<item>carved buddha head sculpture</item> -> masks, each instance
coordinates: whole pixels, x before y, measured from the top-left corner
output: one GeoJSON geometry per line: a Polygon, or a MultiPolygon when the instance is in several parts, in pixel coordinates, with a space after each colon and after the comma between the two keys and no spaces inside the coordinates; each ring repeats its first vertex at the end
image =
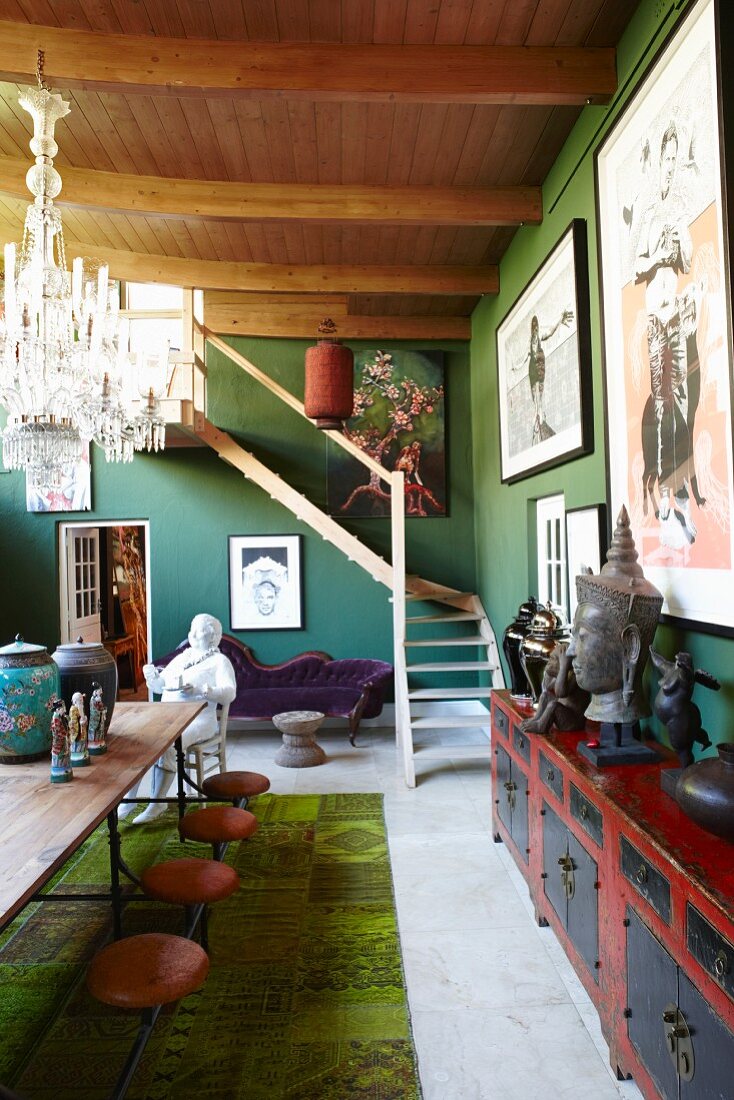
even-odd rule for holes
{"type": "Polygon", "coordinates": [[[578,685],[592,695],[586,717],[603,722],[633,723],[651,712],[642,690],[642,677],[664,597],[644,576],[631,532],[628,513],[623,505],[619,515],[606,562],[599,575],[583,574],[576,577],[578,603],[572,629],[572,641],[568,651],[572,659],[578,685]]]}

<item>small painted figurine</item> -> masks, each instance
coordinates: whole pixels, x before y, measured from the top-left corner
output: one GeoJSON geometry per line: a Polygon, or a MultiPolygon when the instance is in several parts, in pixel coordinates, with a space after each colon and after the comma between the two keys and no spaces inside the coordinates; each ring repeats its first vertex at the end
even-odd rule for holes
{"type": "Polygon", "coordinates": [[[659,687],[653,705],[654,714],[666,726],[671,744],[678,756],[682,769],[693,763],[692,744],[697,743],[705,749],[712,745],[706,730],[702,726],[700,710],[691,700],[696,682],[712,690],[719,690],[720,682],[705,671],[693,668],[692,656],[686,652],[679,652],[672,663],[650,648],[651,661],[661,676],[659,687]]]}
{"type": "Polygon", "coordinates": [[[87,741],[88,739],[88,720],[84,711],[84,695],[80,692],[75,692],[72,696],[72,704],[69,711],[69,727],[71,754],[71,762],[73,767],[89,767],[90,761],[87,741]]]}
{"type": "Polygon", "coordinates": [[[590,701],[590,694],[579,687],[573,670],[571,658],[568,654],[568,643],[558,642],[551,653],[544,672],[541,693],[535,714],[521,722],[521,731],[547,734],[553,725],[562,732],[582,731],[586,728],[584,713],[590,701]]]}
{"type": "Polygon", "coordinates": [[[88,731],[89,735],[88,748],[90,755],[101,755],[107,752],[106,735],[106,708],[103,701],[102,688],[98,683],[94,681],[90,702],[90,710],[88,731]]]}
{"type": "Polygon", "coordinates": [[[73,773],[71,764],[68,719],[64,701],[57,697],[52,700],[53,708],[53,715],[51,723],[52,742],[51,755],[51,772],[50,779],[51,783],[64,783],[73,779],[73,773]]]}

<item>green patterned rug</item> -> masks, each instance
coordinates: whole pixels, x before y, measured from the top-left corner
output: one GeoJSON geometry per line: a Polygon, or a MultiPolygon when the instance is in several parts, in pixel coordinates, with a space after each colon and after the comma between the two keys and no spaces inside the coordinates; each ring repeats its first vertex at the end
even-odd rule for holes
{"type": "MultiPolygon", "coordinates": [[[[162,1012],[127,1096],[132,1100],[353,1100],[411,1100],[420,1096],[404,986],[381,798],[378,794],[262,796],[252,805],[261,825],[252,841],[230,847],[228,858],[241,877],[241,888],[232,898],[213,907],[210,922],[211,971],[202,990],[162,1012]]],[[[109,907],[80,904],[30,906],[0,938],[0,1082],[15,1088],[25,1100],[101,1100],[108,1097],[137,1029],[137,1014],[122,1014],[95,1001],[86,992],[83,973],[90,958],[110,937],[109,907]]],[[[133,870],[184,854],[171,812],[147,827],[122,826],[124,854],[133,870]]],[[[108,882],[108,847],[105,825],[57,875],[65,893],[108,882]]],[[[182,910],[144,901],[126,906],[125,932],[180,931],[182,910]]],[[[210,855],[211,848],[186,844],[186,854],[210,855]]]]}

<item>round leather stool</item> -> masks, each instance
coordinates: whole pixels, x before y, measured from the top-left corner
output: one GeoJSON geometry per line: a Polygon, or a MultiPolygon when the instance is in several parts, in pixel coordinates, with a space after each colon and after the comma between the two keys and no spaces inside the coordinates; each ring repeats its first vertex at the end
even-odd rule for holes
{"type": "Polygon", "coordinates": [[[141,1024],[134,1044],[111,1094],[111,1100],[120,1100],[126,1093],[162,1005],[178,1000],[196,991],[203,985],[209,970],[209,959],[203,948],[193,941],[174,935],[159,933],[148,933],[128,937],[109,944],[93,958],[87,973],[87,987],[92,996],[104,1003],[120,1008],[141,1010],[141,1024]]]}
{"type": "Polygon", "coordinates": [[[207,905],[224,899],[235,893],[239,886],[239,877],[234,869],[224,863],[195,857],[167,861],[147,867],[141,874],[141,885],[146,894],[153,899],[183,906],[185,911],[186,933],[193,934],[198,915],[197,910],[201,906],[200,921],[200,939],[202,947],[208,951],[208,934],[207,905]]]}
{"type": "Polygon", "coordinates": [[[259,773],[244,771],[226,771],[207,777],[202,784],[202,790],[207,797],[214,800],[231,800],[233,805],[242,800],[246,801],[253,797],[266,792],[270,786],[270,781],[266,776],[259,773]]]}
{"type": "Polygon", "coordinates": [[[228,843],[249,838],[257,831],[258,825],[256,817],[248,811],[233,806],[211,806],[185,815],[179,822],[180,838],[212,844],[215,861],[220,860],[228,843]]]}

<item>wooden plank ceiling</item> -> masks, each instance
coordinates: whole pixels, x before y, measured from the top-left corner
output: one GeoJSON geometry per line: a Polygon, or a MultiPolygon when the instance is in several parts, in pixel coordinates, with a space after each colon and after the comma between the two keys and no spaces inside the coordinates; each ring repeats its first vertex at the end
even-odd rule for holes
{"type": "Polygon", "coordinates": [[[46,79],[71,102],[71,113],[56,126],[68,253],[108,257],[113,274],[206,286],[221,325],[245,332],[265,313],[267,334],[296,334],[323,310],[314,291],[337,303],[342,334],[377,331],[384,316],[392,334],[420,331],[419,318],[432,318],[432,334],[468,334],[468,317],[482,292],[497,292],[497,265],[518,224],[541,218],[539,188],[585,101],[607,102],[614,90],[614,48],[638,0],[108,0],[0,0],[0,177],[0,240],[17,239],[27,200],[23,179],[29,163],[29,118],[17,103],[18,90],[31,76],[36,48],[44,48],[46,79]],[[273,293],[289,294],[278,310],[270,309],[273,293]]]}

